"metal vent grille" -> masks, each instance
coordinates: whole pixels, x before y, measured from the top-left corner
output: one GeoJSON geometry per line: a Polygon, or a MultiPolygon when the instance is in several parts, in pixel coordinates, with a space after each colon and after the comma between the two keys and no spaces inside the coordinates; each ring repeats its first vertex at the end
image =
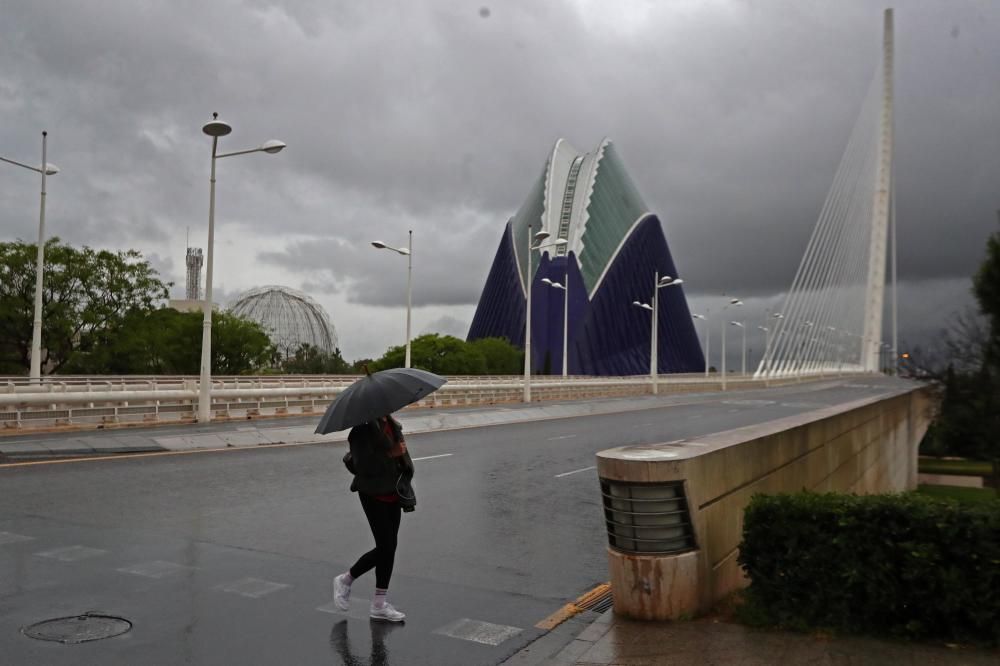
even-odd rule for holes
{"type": "Polygon", "coordinates": [[[601,485],[606,525],[610,547],[622,552],[634,554],[675,554],[696,549],[696,544],[687,501],[685,496],[683,481],[650,484],[616,481],[601,479],[601,485]]]}

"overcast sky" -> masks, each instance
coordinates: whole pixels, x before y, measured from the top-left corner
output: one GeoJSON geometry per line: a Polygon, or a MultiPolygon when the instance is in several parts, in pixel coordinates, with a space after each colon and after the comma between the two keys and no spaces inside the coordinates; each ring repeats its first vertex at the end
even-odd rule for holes
{"type": "MultiPolygon", "coordinates": [[[[49,183],[47,231],[72,243],[141,250],[182,295],[186,230],[193,246],[206,246],[210,140],[199,131],[214,110],[235,128],[220,150],[248,149],[274,137],[289,144],[280,155],[251,154],[218,162],[215,297],[225,304],[240,291],[267,283],[303,289],[328,309],[347,359],[378,355],[404,337],[406,260],[367,245],[375,237],[400,246],[414,229],[414,330],[465,335],[505,223],[524,199],[556,139],[563,136],[581,150],[593,150],[604,136],[612,137],[647,203],[661,218],[693,311],[720,302],[722,292],[744,296],[750,316],[778,308],[805,248],[880,56],[883,3],[873,2],[602,0],[435,1],[106,0],[5,0],[0,28],[0,156],[39,163],[41,129],[49,130],[49,160],[62,170],[49,183]]],[[[896,162],[902,338],[922,340],[945,324],[950,313],[970,302],[969,281],[1000,207],[1000,2],[896,2],[896,162]]],[[[38,182],[29,172],[0,163],[0,238],[34,240],[37,234],[38,182]]]]}

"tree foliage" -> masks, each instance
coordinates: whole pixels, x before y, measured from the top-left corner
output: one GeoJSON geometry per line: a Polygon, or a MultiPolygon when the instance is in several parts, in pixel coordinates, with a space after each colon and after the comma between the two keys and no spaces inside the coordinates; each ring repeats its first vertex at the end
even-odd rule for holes
{"type": "MultiPolygon", "coordinates": [[[[467,342],[451,336],[435,334],[426,334],[411,340],[411,366],[439,374],[452,375],[516,374],[522,366],[523,360],[522,352],[503,338],[488,338],[467,342]]],[[[382,357],[371,364],[372,371],[396,367],[403,367],[405,363],[405,346],[397,346],[389,349],[382,357]]]]}
{"type": "MultiPolygon", "coordinates": [[[[156,304],[166,298],[169,285],[160,280],[156,272],[138,251],[112,251],[70,247],[54,237],[46,242],[43,287],[42,366],[45,371],[57,372],[63,369],[76,354],[95,350],[120,328],[132,312],[150,312],[156,304]]],[[[17,241],[0,243],[0,373],[26,373],[29,366],[33,327],[37,245],[17,241]]]]}
{"type": "Polygon", "coordinates": [[[281,364],[284,372],[291,374],[347,374],[352,373],[353,369],[351,365],[344,360],[340,350],[336,349],[331,353],[325,352],[317,347],[307,344],[301,344],[291,356],[283,360],[281,364]]]}
{"type": "MultiPolygon", "coordinates": [[[[168,308],[151,311],[135,310],[129,313],[120,327],[107,333],[98,344],[75,355],[66,368],[67,372],[85,374],[198,374],[200,370],[201,346],[203,331],[203,315],[199,312],[181,312],[168,308]]],[[[237,375],[256,371],[267,366],[273,358],[273,346],[268,336],[257,323],[223,312],[214,312],[212,323],[212,373],[220,375],[237,375]]]]}
{"type": "Polygon", "coordinates": [[[1000,494],[1000,231],[992,233],[987,242],[985,257],[973,278],[973,290],[979,309],[979,313],[966,313],[956,319],[956,324],[944,335],[947,365],[935,373],[942,391],[941,410],[921,446],[924,453],[956,455],[993,462],[994,480],[1000,494]]]}

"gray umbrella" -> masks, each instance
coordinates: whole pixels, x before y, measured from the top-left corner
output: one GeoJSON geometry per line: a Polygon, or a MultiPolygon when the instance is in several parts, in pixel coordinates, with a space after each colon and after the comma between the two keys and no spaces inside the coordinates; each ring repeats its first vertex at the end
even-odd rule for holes
{"type": "Polygon", "coordinates": [[[319,422],[315,433],[323,434],[346,429],[392,413],[417,401],[441,387],[447,380],[441,376],[422,370],[410,368],[396,368],[369,374],[354,383],[346,389],[332,402],[319,422]]]}

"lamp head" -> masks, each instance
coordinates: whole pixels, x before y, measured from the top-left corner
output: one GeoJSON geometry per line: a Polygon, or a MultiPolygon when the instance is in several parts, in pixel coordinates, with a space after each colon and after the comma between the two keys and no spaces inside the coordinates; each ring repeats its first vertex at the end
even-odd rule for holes
{"type": "Polygon", "coordinates": [[[406,256],[410,255],[410,253],[409,249],[405,248],[399,248],[394,250],[396,251],[396,252],[402,255],[406,256]]]}
{"type": "Polygon", "coordinates": [[[260,148],[262,151],[271,154],[276,154],[282,150],[287,146],[284,142],[277,140],[270,140],[262,144],[260,148]]]}
{"type": "Polygon", "coordinates": [[[734,298],[730,300],[729,304],[731,305],[738,306],[742,306],[743,302],[739,299],[738,298],[734,298]]]}
{"type": "Polygon", "coordinates": [[[658,286],[665,286],[671,283],[674,279],[670,276],[666,275],[659,278],[658,286]]]}
{"type": "Polygon", "coordinates": [[[679,285],[683,284],[684,280],[680,278],[678,278],[671,281],[668,286],[679,285]]]}
{"type": "Polygon", "coordinates": [[[547,277],[541,280],[542,282],[547,284],[551,285],[554,283],[547,277]]]}
{"type": "Polygon", "coordinates": [[[553,244],[557,246],[563,246],[568,244],[568,240],[566,239],[561,239],[563,238],[556,240],[553,244]]]}
{"type": "Polygon", "coordinates": [[[55,165],[51,163],[46,163],[45,168],[45,175],[54,175],[59,172],[59,168],[55,165]]]}
{"type": "Polygon", "coordinates": [[[542,241],[548,238],[551,234],[546,231],[538,231],[533,237],[536,242],[542,241]]]}
{"type": "Polygon", "coordinates": [[[231,134],[232,128],[229,124],[217,119],[219,113],[213,113],[213,120],[205,124],[202,129],[206,135],[214,137],[219,137],[231,134]]]}
{"type": "Polygon", "coordinates": [[[379,240],[371,241],[371,245],[379,249],[383,249],[387,248],[387,245],[383,242],[379,240]]]}

